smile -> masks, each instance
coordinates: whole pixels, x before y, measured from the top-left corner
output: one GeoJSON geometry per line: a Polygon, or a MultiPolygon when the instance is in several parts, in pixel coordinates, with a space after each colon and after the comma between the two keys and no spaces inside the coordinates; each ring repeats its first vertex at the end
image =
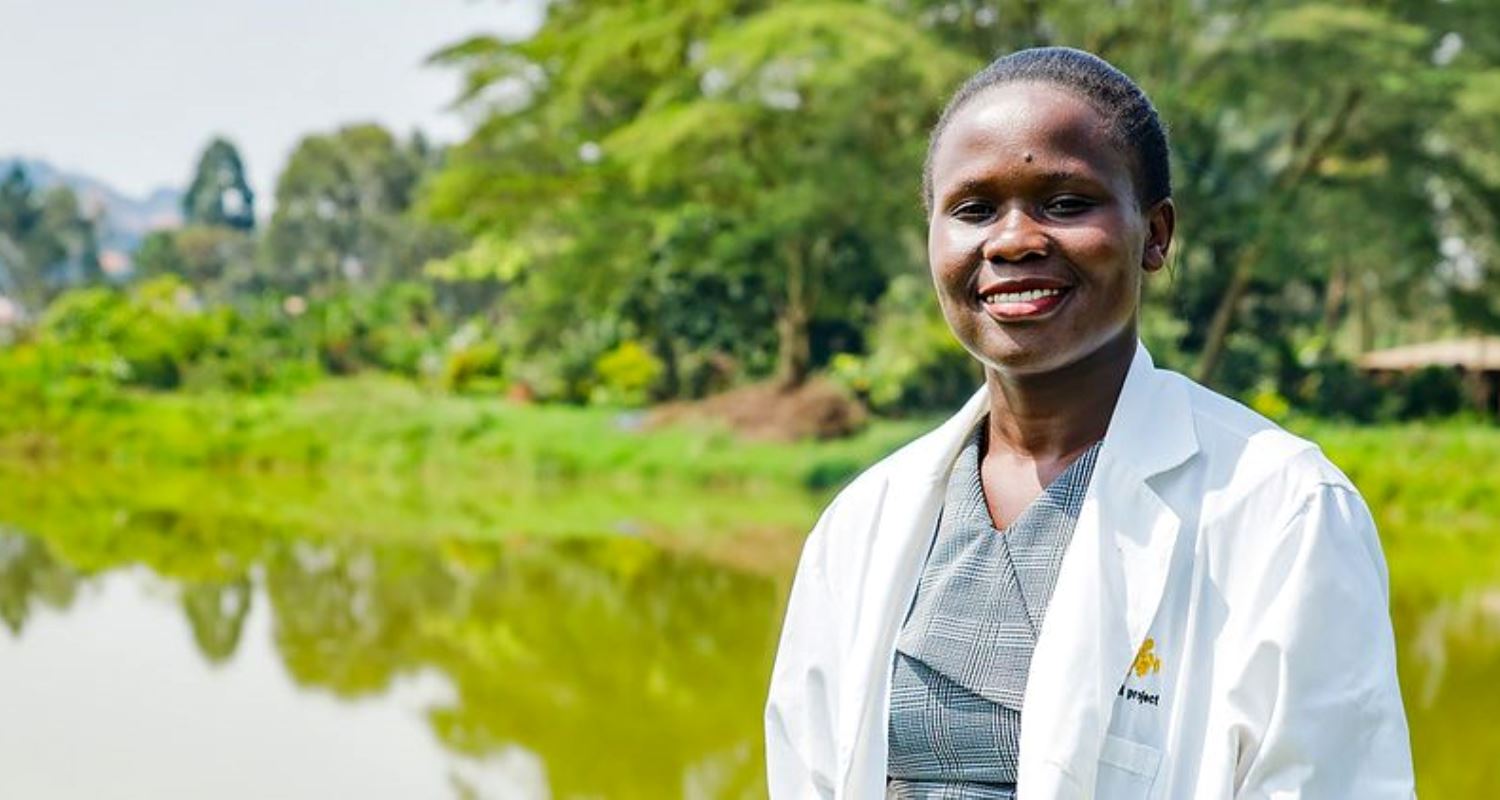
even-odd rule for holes
{"type": "Polygon", "coordinates": [[[991,316],[1001,320],[1013,320],[1039,317],[1045,315],[1061,305],[1070,291],[1071,286],[1027,289],[1018,291],[994,292],[983,295],[980,299],[984,308],[991,316]]]}

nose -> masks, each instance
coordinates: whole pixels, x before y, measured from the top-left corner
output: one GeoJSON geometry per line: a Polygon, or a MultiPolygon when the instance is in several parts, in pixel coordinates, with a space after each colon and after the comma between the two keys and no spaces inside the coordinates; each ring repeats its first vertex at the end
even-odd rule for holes
{"type": "Polygon", "coordinates": [[[982,254],[985,260],[992,263],[1007,262],[1018,262],[1028,258],[1046,256],[1050,241],[1040,226],[1023,208],[1010,208],[995,222],[983,246],[982,254]]]}

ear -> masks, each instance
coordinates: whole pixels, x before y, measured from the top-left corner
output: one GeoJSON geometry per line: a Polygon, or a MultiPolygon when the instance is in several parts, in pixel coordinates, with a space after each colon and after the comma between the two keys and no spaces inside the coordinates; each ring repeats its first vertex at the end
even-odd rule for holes
{"type": "Polygon", "coordinates": [[[1168,252],[1172,242],[1175,230],[1175,206],[1169,197],[1160,201],[1147,212],[1146,216],[1148,227],[1147,236],[1142,257],[1142,268],[1147,272],[1157,272],[1165,266],[1168,252]]]}

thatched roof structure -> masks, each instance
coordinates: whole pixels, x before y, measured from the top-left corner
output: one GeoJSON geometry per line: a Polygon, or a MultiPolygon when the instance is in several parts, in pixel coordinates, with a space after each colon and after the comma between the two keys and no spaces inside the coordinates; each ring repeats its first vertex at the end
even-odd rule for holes
{"type": "Polygon", "coordinates": [[[1407,371],[1429,366],[1457,367],[1470,372],[1500,372],[1500,337],[1491,336],[1445,340],[1372,351],[1358,357],[1357,364],[1363,369],[1375,371],[1407,371]]]}

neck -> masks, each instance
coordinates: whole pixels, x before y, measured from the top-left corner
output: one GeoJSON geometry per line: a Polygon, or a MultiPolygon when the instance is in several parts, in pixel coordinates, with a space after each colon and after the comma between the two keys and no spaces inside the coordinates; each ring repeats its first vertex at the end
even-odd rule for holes
{"type": "Polygon", "coordinates": [[[1047,461],[1069,458],[1104,436],[1135,352],[1136,338],[1132,330],[1079,361],[1058,370],[1036,374],[1015,374],[991,368],[985,371],[990,400],[988,451],[1005,453],[1028,460],[1047,461]]]}

